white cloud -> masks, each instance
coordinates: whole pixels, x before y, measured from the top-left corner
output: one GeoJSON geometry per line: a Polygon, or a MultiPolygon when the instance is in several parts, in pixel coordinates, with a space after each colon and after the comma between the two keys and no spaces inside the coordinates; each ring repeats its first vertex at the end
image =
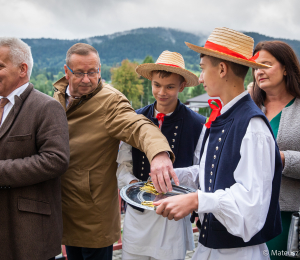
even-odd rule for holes
{"type": "Polygon", "coordinates": [[[298,13],[300,9],[300,0],[254,0],[250,1],[234,0],[212,0],[208,1],[200,0],[126,0],[89,0],[85,1],[73,0],[25,0],[21,1],[13,0],[0,0],[0,14],[1,18],[0,31],[2,36],[13,36],[25,38],[37,38],[41,37],[60,38],[81,38],[109,34],[142,27],[167,27],[180,29],[186,31],[208,34],[216,27],[223,26],[242,31],[252,31],[275,37],[295,39],[300,40],[300,17],[298,13]]]}

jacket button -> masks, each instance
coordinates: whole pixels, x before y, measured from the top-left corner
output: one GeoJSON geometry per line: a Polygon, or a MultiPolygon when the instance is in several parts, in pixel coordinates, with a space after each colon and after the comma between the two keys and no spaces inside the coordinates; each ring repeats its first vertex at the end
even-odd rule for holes
{"type": "Polygon", "coordinates": [[[216,150],[218,150],[218,146],[216,146],[216,150]]]}
{"type": "Polygon", "coordinates": [[[144,164],[143,160],[142,163],[143,164],[144,164]]]}
{"type": "Polygon", "coordinates": [[[178,126],[175,126],[175,129],[178,129],[178,126]]]}
{"type": "Polygon", "coordinates": [[[205,219],[205,222],[207,222],[207,219],[205,219]]]}
{"type": "Polygon", "coordinates": [[[172,139],[173,142],[175,142],[175,139],[172,139]]]}
{"type": "Polygon", "coordinates": [[[141,176],[143,176],[143,173],[141,173],[141,176]]]}
{"type": "Polygon", "coordinates": [[[171,148],[174,148],[174,145],[172,145],[171,148]]]}
{"type": "Polygon", "coordinates": [[[205,236],[203,233],[202,237],[204,238],[205,236]]]}
{"type": "Polygon", "coordinates": [[[216,159],[216,155],[214,155],[214,159],[216,159]]]}
{"type": "Polygon", "coordinates": [[[221,138],[217,139],[220,141],[218,142],[221,142],[221,138]]]}
{"type": "Polygon", "coordinates": [[[212,164],[212,168],[214,168],[214,164],[212,164]]]}
{"type": "Polygon", "coordinates": [[[209,192],[211,189],[211,187],[209,187],[209,192]]]}
{"type": "Polygon", "coordinates": [[[177,133],[174,133],[174,136],[177,136],[177,133]]]}
{"type": "Polygon", "coordinates": [[[206,226],[204,226],[205,231],[206,230],[206,226]]]}
{"type": "Polygon", "coordinates": [[[142,171],[144,169],[142,166],[142,171]]]}
{"type": "Polygon", "coordinates": [[[210,183],[212,183],[212,179],[210,179],[210,183]]]}
{"type": "Polygon", "coordinates": [[[211,170],[210,174],[213,175],[213,172],[211,170]]]}
{"type": "Polygon", "coordinates": [[[223,128],[222,133],[224,133],[224,129],[223,128]]]}
{"type": "Polygon", "coordinates": [[[144,159],[144,156],[141,157],[144,159]]]}

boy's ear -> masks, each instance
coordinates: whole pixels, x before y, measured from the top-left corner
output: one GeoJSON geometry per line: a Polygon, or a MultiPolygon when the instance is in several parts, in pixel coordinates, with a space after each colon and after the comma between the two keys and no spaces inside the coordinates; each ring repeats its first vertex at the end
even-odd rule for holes
{"type": "Polygon", "coordinates": [[[224,62],[220,62],[219,67],[219,72],[220,78],[224,78],[228,72],[228,65],[224,62]]]}
{"type": "Polygon", "coordinates": [[[182,92],[186,86],[187,85],[186,81],[185,81],[181,83],[180,87],[179,92],[182,92]]]}

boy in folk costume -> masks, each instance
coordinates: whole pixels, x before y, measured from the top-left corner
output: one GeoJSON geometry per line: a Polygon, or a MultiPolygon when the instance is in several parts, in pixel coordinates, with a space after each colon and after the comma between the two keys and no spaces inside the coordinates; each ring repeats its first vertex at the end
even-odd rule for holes
{"type": "MultiPolygon", "coordinates": [[[[155,64],[142,64],[136,68],[137,73],[146,78],[152,81],[152,91],[156,101],[152,104],[138,110],[137,113],[145,116],[158,126],[166,137],[176,157],[174,168],[179,167],[187,167],[200,162],[192,158],[199,156],[201,146],[200,135],[206,118],[189,109],[178,100],[178,93],[183,91],[184,87],[194,86],[198,84],[197,76],[185,69],[184,61],[181,55],[175,52],[164,51],[159,57],[155,64]]],[[[160,259],[166,260],[185,259],[186,250],[193,250],[194,244],[191,224],[188,216],[177,222],[173,220],[170,221],[158,215],[153,211],[137,209],[129,205],[127,209],[124,222],[123,245],[122,259],[137,259],[141,260],[160,259]]],[[[117,172],[118,184],[119,188],[140,180],[145,181],[149,178],[150,167],[149,163],[144,153],[136,149],[125,143],[121,143],[120,149],[117,160],[120,165],[117,172]]],[[[181,185],[185,185],[184,176],[179,180],[181,185]]]]}
{"type": "Polygon", "coordinates": [[[204,136],[200,156],[200,164],[185,169],[177,170],[177,176],[190,174],[200,187],[197,193],[177,196],[153,203],[159,205],[156,212],[170,219],[181,219],[193,210],[198,212],[200,223],[199,245],[192,259],[220,259],[224,260],[241,259],[253,260],[268,259],[268,250],[265,243],[281,233],[281,221],[278,201],[282,167],[280,154],[267,118],[255,104],[248,93],[244,89],[244,79],[249,67],[267,69],[267,65],[255,63],[256,57],[251,57],[254,43],[253,39],[241,33],[225,28],[216,28],[210,36],[203,48],[186,42],[189,48],[201,54],[200,64],[202,71],[199,80],[203,85],[209,96],[220,97],[224,107],[217,101],[218,105],[209,102],[213,110],[209,120],[205,125],[207,129],[204,136]]]}

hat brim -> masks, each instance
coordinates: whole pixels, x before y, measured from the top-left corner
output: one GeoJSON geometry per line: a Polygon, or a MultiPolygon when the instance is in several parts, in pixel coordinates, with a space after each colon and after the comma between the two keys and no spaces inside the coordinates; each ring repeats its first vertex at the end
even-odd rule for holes
{"type": "Polygon", "coordinates": [[[173,73],[181,75],[185,80],[187,84],[186,83],[186,87],[196,86],[199,85],[198,78],[196,75],[189,71],[185,69],[177,67],[175,67],[164,65],[152,63],[146,63],[138,66],[137,65],[136,71],[137,73],[147,79],[152,80],[152,71],[157,70],[162,70],[173,73]]]}
{"type": "Polygon", "coordinates": [[[271,66],[242,59],[243,58],[239,58],[226,54],[213,50],[202,47],[186,42],[184,43],[191,49],[196,52],[210,56],[211,56],[225,60],[226,60],[239,64],[256,69],[271,68],[271,66]]]}

